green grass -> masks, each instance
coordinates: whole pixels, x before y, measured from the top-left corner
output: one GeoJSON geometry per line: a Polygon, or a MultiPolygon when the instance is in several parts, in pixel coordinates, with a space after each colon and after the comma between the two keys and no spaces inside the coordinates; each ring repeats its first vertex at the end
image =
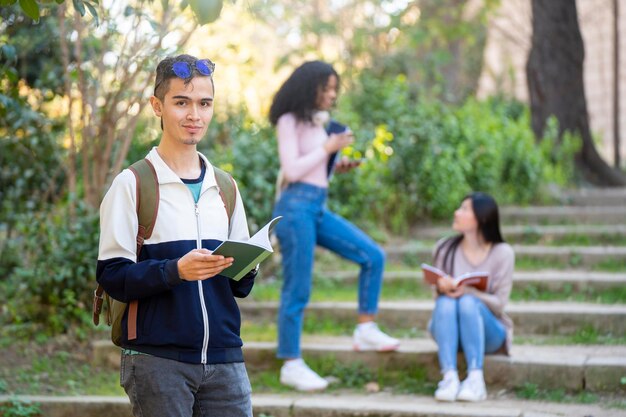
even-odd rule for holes
{"type": "MultiPolygon", "coordinates": [[[[580,255],[573,254],[570,258],[568,262],[547,259],[543,258],[517,257],[515,267],[519,271],[533,271],[549,269],[556,270],[570,269],[580,267],[582,262],[580,255]]],[[[626,268],[626,260],[611,257],[607,257],[605,260],[599,261],[588,266],[589,269],[593,271],[604,272],[623,272],[626,268]]]]}
{"type": "Polygon", "coordinates": [[[513,235],[507,240],[514,244],[533,245],[556,246],[601,246],[605,245],[618,246],[626,246],[626,238],[623,234],[611,233],[604,233],[593,236],[577,233],[573,233],[556,236],[529,231],[519,235],[513,235]]]}
{"type": "MultiPolygon", "coordinates": [[[[356,283],[324,276],[320,273],[314,277],[313,284],[313,290],[311,296],[311,301],[356,301],[358,288],[356,283]]],[[[382,287],[381,294],[381,298],[385,300],[420,299],[430,298],[432,295],[430,288],[421,283],[421,277],[416,276],[415,280],[397,280],[385,282],[382,287]]],[[[276,280],[270,280],[266,281],[260,280],[256,283],[250,297],[258,301],[278,301],[280,298],[280,292],[282,281],[276,280]]]]}
{"type": "Polygon", "coordinates": [[[599,262],[592,266],[592,270],[598,271],[613,272],[622,272],[626,271],[626,259],[607,258],[606,260],[599,262]]]}
{"type": "MultiPolygon", "coordinates": [[[[626,335],[618,335],[610,333],[602,333],[591,326],[585,325],[570,335],[515,335],[514,344],[519,345],[626,345],[626,335]]],[[[354,323],[347,322],[325,318],[317,319],[304,317],[303,336],[350,336],[354,329],[354,323]]],[[[275,322],[256,322],[244,321],[242,325],[241,334],[245,342],[275,342],[277,338],[277,327],[275,322]]],[[[430,337],[425,328],[419,328],[383,327],[383,330],[394,337],[402,339],[428,338],[430,337]]]]}
{"type": "MultiPolygon", "coordinates": [[[[351,336],[356,323],[342,321],[327,317],[318,318],[305,316],[303,324],[303,335],[308,336],[316,335],[323,336],[351,336]]],[[[277,326],[275,321],[269,322],[266,321],[260,322],[245,321],[242,323],[241,334],[245,342],[275,342],[277,339],[277,326]]],[[[390,328],[381,325],[382,330],[396,338],[419,338],[428,337],[426,330],[415,327],[409,328],[390,328]]]]}
{"type": "Polygon", "coordinates": [[[523,345],[609,345],[626,345],[626,335],[622,334],[618,335],[610,333],[600,333],[597,329],[590,325],[585,325],[577,330],[573,335],[521,336],[515,336],[514,344],[523,345]]]}
{"type": "MultiPolygon", "coordinates": [[[[374,370],[359,362],[344,363],[338,360],[332,355],[328,355],[321,357],[307,358],[307,364],[322,376],[331,381],[327,392],[332,393],[348,392],[357,393],[365,393],[367,384],[374,383],[382,390],[390,390],[396,394],[415,394],[432,395],[436,387],[435,383],[428,381],[426,369],[422,366],[417,365],[413,366],[407,371],[392,371],[382,368],[374,370]]],[[[283,386],[278,380],[279,370],[277,368],[263,371],[249,371],[250,379],[254,393],[277,393],[294,392],[291,388],[283,386]]]]}
{"type": "Polygon", "coordinates": [[[566,283],[558,290],[547,289],[545,285],[537,284],[528,284],[521,288],[514,288],[511,294],[511,301],[561,301],[584,302],[592,302],[606,304],[621,304],[626,303],[626,286],[617,287],[599,290],[592,287],[576,290],[572,284],[566,283]]]}
{"type": "MultiPolygon", "coordinates": [[[[514,288],[511,295],[511,301],[563,301],[603,303],[607,304],[626,303],[626,286],[599,290],[589,287],[578,290],[571,284],[565,283],[560,290],[548,289],[545,285],[537,284],[528,284],[522,287],[514,288]]],[[[311,301],[315,302],[328,301],[341,302],[357,302],[358,285],[350,280],[334,279],[321,273],[314,278],[311,301]]],[[[385,281],[382,286],[381,299],[386,301],[401,300],[427,300],[432,298],[432,290],[422,282],[421,276],[416,272],[415,279],[398,279],[385,281]]],[[[255,286],[249,297],[257,301],[279,301],[282,280],[261,280],[255,286]]]]}
{"type": "Polygon", "coordinates": [[[585,391],[570,393],[563,389],[540,389],[536,384],[530,383],[526,383],[514,390],[518,398],[526,399],[564,403],[578,403],[589,404],[598,402],[598,395],[585,391]]]}
{"type": "Polygon", "coordinates": [[[0,416],[7,417],[30,417],[41,416],[40,404],[31,402],[23,401],[17,398],[12,398],[4,404],[0,404],[0,416]]]}
{"type": "MultiPolygon", "coordinates": [[[[539,258],[519,255],[516,258],[516,263],[515,267],[517,271],[533,271],[549,269],[553,270],[572,269],[580,268],[583,264],[583,258],[578,254],[574,253],[565,261],[556,257],[551,259],[543,257],[539,258]]],[[[321,275],[326,275],[333,272],[350,271],[356,271],[358,268],[355,264],[341,259],[327,251],[318,251],[316,254],[315,267],[315,272],[321,275]]],[[[422,262],[431,263],[430,256],[419,256],[413,253],[407,253],[399,260],[388,260],[385,266],[385,271],[393,271],[410,269],[418,269],[422,262]]],[[[606,256],[603,260],[584,265],[586,269],[604,272],[622,272],[626,270],[626,259],[622,259],[618,257],[606,256]]],[[[280,273],[278,269],[273,272],[280,273]]]]}
{"type": "Polygon", "coordinates": [[[514,389],[515,394],[518,398],[536,401],[546,401],[559,403],[582,404],[592,404],[601,403],[604,407],[609,408],[621,409],[626,410],[626,400],[618,394],[610,396],[604,396],[604,398],[598,394],[586,391],[568,392],[563,389],[541,389],[536,384],[530,383],[527,383],[514,389]]]}
{"type": "Polygon", "coordinates": [[[61,351],[52,353],[49,357],[36,357],[21,366],[0,371],[0,379],[5,393],[17,395],[35,394],[42,395],[125,395],[119,384],[119,371],[97,368],[90,364],[70,357],[69,352],[61,351]]]}

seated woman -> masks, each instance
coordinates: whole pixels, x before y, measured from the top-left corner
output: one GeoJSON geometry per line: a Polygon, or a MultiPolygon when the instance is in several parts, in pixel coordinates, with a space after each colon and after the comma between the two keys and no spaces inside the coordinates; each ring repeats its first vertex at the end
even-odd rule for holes
{"type": "Polygon", "coordinates": [[[440,401],[480,401],[486,399],[487,393],[483,375],[484,354],[502,351],[507,354],[512,340],[512,320],[503,312],[511,293],[515,257],[513,249],[503,239],[500,232],[498,208],[494,199],[485,193],[475,192],[464,198],[461,205],[454,213],[453,228],[459,235],[439,241],[434,252],[434,264],[450,276],[438,279],[436,301],[429,329],[438,346],[438,357],[443,377],[435,393],[435,398],[440,401]],[[457,287],[451,277],[481,270],[490,274],[487,291],[483,292],[465,284],[457,287]],[[457,352],[461,349],[464,353],[468,372],[467,377],[461,384],[457,369],[457,352]]]}

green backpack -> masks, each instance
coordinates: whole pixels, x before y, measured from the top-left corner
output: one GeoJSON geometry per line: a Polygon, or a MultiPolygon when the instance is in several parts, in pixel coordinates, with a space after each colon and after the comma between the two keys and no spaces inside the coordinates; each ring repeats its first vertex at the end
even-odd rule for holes
{"type": "MultiPolygon", "coordinates": [[[[132,164],[129,168],[134,174],[136,179],[137,199],[137,213],[139,225],[136,238],[137,246],[136,254],[138,258],[144,242],[152,234],[159,207],[159,186],[156,172],[151,162],[146,159],[142,159],[132,164]]],[[[111,298],[99,284],[94,292],[93,309],[93,321],[95,325],[99,324],[103,304],[106,304],[106,324],[112,327],[111,338],[114,344],[121,346],[122,338],[122,328],[121,324],[124,314],[128,307],[128,340],[133,340],[137,338],[137,310],[138,304],[136,300],[127,304],[111,298]]],[[[236,187],[231,175],[220,169],[213,167],[216,181],[229,221],[229,232],[236,201],[236,187]]]]}

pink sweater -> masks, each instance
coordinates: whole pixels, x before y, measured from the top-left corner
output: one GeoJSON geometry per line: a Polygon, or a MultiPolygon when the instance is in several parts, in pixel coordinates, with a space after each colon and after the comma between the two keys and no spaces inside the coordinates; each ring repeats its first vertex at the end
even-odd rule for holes
{"type": "Polygon", "coordinates": [[[300,182],[308,183],[323,188],[328,188],[327,165],[329,156],[323,146],[328,137],[323,126],[317,126],[310,122],[304,122],[298,121],[293,113],[286,113],[279,118],[276,126],[280,164],[285,183],[300,182]]]}

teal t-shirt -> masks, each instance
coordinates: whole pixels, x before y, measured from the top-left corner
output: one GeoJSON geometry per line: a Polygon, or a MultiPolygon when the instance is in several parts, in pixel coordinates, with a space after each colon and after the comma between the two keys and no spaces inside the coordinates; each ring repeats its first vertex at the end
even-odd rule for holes
{"type": "Polygon", "coordinates": [[[190,190],[194,198],[194,201],[197,203],[199,199],[202,187],[203,180],[206,172],[206,167],[203,160],[200,158],[201,166],[201,173],[199,177],[195,179],[186,179],[180,178],[187,186],[190,190]]]}

